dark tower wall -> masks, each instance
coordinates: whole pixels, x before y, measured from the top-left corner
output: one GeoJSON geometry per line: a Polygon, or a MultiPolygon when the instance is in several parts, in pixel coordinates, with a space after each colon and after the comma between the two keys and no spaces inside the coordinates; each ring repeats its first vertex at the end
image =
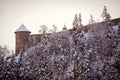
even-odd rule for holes
{"type": "Polygon", "coordinates": [[[20,31],[22,32],[15,32],[16,36],[16,55],[17,55],[21,52],[19,51],[25,52],[25,49],[28,47],[29,41],[30,32],[24,31],[20,31]]]}

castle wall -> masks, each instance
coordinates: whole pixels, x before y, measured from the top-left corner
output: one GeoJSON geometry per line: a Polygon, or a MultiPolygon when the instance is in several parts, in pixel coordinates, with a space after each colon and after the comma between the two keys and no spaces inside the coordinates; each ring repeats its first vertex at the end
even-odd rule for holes
{"type": "Polygon", "coordinates": [[[30,35],[30,39],[29,39],[31,43],[31,46],[33,46],[37,44],[37,43],[41,41],[42,34],[32,34],[34,35],[30,35]]]}

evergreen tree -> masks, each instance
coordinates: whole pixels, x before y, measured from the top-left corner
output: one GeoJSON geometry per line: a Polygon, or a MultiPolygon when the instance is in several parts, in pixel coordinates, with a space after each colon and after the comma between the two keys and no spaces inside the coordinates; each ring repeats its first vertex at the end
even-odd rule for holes
{"type": "Polygon", "coordinates": [[[107,7],[105,5],[101,16],[103,19],[103,21],[109,21],[111,17],[109,13],[107,11],[107,7]]]}

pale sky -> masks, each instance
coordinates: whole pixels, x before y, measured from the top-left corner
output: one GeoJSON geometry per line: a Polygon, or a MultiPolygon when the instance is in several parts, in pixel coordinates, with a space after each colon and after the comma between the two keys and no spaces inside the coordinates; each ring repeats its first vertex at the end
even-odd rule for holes
{"type": "Polygon", "coordinates": [[[77,14],[81,13],[83,21],[82,19],[82,23],[84,24],[87,24],[91,14],[92,14],[95,20],[97,20],[101,19],[100,15],[101,15],[103,8],[104,5],[107,6],[108,11],[111,15],[112,18],[116,18],[120,17],[120,0],[0,0],[0,45],[7,45],[9,49],[11,49],[15,50],[15,36],[14,31],[23,23],[32,33],[33,34],[38,33],[39,27],[39,26],[44,24],[48,26],[49,28],[54,24],[61,30],[63,27],[65,22],[67,28],[72,28],[72,24],[74,17],[75,14],[77,13],[77,14]]]}

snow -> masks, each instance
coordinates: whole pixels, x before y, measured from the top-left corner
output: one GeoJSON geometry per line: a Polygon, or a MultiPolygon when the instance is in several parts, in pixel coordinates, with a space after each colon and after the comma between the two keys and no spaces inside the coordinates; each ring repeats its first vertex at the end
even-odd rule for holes
{"type": "Polygon", "coordinates": [[[20,54],[19,54],[15,57],[15,61],[18,62],[20,57],[20,54]]]}
{"type": "MultiPolygon", "coordinates": [[[[115,64],[117,58],[116,57],[114,54],[118,54],[113,51],[110,52],[109,50],[112,50],[112,47],[108,45],[111,44],[114,42],[114,36],[113,29],[116,33],[118,29],[118,25],[114,26],[100,26],[100,29],[97,25],[96,28],[90,28],[92,29],[85,32],[83,31],[79,31],[79,32],[76,30],[70,35],[68,31],[64,31],[57,33],[55,33],[50,36],[43,35],[42,38],[41,42],[40,42],[36,45],[33,46],[26,50],[26,52],[22,54],[24,55],[19,55],[16,57],[15,58],[16,63],[14,63],[14,55],[11,59],[7,65],[9,65],[9,67],[5,67],[7,70],[10,67],[10,71],[5,71],[9,74],[6,74],[5,75],[14,74],[19,77],[16,78],[21,78],[25,80],[26,80],[26,78],[38,80],[73,80],[71,79],[80,80],[99,80],[97,79],[104,80],[117,80],[118,76],[120,75],[117,71],[118,69],[113,66],[110,66],[115,64]],[[113,70],[111,69],[115,69],[113,74],[113,70]],[[15,72],[14,70],[16,69],[17,71],[15,72]],[[18,67],[15,66],[18,65],[18,67]],[[107,52],[107,56],[106,54],[107,52]]],[[[3,64],[0,60],[0,65],[6,65],[4,64],[3,64]]],[[[4,71],[5,70],[0,67],[1,71],[4,71]]],[[[3,75],[3,78],[5,74],[1,74],[0,75],[0,76],[3,75]]],[[[27,31],[26,30],[22,28],[23,31],[27,31]]],[[[120,50],[120,46],[116,46],[119,48],[120,50]]],[[[24,27],[24,25],[20,25],[23,27],[24,27]]],[[[18,31],[20,30],[21,31],[19,28],[18,31]]],[[[12,79],[15,80],[17,79],[12,79]]]]}
{"type": "Polygon", "coordinates": [[[21,31],[26,32],[30,32],[22,23],[21,26],[14,32],[23,32],[21,31]]]}
{"type": "Polygon", "coordinates": [[[72,36],[69,36],[69,41],[70,45],[73,45],[73,41],[72,36]]]}
{"type": "Polygon", "coordinates": [[[87,40],[89,38],[90,34],[89,32],[88,32],[84,34],[84,36],[87,40]]]}
{"type": "Polygon", "coordinates": [[[112,27],[116,34],[118,31],[118,25],[116,25],[112,27]]]}

